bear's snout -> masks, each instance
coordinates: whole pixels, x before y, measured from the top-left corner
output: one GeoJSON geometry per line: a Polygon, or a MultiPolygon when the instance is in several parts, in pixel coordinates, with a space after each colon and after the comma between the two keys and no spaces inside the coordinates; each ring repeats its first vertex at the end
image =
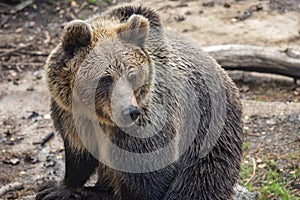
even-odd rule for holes
{"type": "Polygon", "coordinates": [[[128,107],[123,110],[122,109],[122,114],[123,120],[129,122],[136,121],[137,119],[140,115],[141,114],[139,108],[136,106],[130,106],[128,107]]]}

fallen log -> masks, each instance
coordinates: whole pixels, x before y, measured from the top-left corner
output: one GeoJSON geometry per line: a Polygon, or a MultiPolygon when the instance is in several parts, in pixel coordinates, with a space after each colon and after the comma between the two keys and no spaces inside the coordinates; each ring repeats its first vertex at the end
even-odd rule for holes
{"type": "Polygon", "coordinates": [[[294,80],[300,79],[300,50],[291,49],[287,49],[283,51],[274,48],[268,47],[255,46],[247,45],[222,45],[218,46],[213,46],[203,47],[202,49],[210,54],[224,69],[229,70],[235,70],[250,71],[268,73],[283,75],[294,78],[294,80]]]}

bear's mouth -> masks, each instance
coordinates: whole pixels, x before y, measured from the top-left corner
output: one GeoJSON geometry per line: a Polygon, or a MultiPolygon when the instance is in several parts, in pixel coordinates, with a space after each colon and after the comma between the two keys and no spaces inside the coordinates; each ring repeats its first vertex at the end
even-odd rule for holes
{"type": "Polygon", "coordinates": [[[127,116],[124,117],[124,116],[117,117],[113,119],[114,121],[113,123],[120,128],[128,128],[134,125],[138,120],[139,116],[135,117],[134,118],[133,120],[132,117],[129,115],[127,116]]]}
{"type": "Polygon", "coordinates": [[[100,123],[103,124],[110,126],[117,126],[121,128],[126,128],[130,127],[135,124],[138,120],[140,116],[140,112],[138,111],[133,111],[129,112],[129,110],[127,110],[123,112],[124,113],[117,116],[114,116],[113,119],[107,115],[105,115],[101,112],[96,112],[96,115],[100,123]]]}

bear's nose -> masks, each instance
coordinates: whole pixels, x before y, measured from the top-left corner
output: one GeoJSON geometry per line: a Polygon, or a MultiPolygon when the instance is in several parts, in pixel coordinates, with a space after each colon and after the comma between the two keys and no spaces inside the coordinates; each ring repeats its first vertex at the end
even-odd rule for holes
{"type": "Polygon", "coordinates": [[[129,117],[134,121],[138,118],[141,113],[140,112],[138,108],[139,107],[133,106],[129,106],[131,107],[125,108],[122,112],[122,114],[124,119],[128,119],[129,117]]]}

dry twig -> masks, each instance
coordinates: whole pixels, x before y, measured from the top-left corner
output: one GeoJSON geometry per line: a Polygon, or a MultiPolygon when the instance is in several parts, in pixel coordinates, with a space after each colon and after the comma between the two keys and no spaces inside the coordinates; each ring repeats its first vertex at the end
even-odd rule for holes
{"type": "Polygon", "coordinates": [[[12,11],[11,13],[13,14],[17,14],[16,13],[21,11],[27,7],[28,6],[32,4],[33,2],[33,0],[29,0],[22,2],[15,6],[12,11]]]}
{"type": "Polygon", "coordinates": [[[245,183],[246,186],[255,176],[256,170],[256,162],[254,158],[252,158],[253,167],[253,171],[252,175],[245,183]]]}

